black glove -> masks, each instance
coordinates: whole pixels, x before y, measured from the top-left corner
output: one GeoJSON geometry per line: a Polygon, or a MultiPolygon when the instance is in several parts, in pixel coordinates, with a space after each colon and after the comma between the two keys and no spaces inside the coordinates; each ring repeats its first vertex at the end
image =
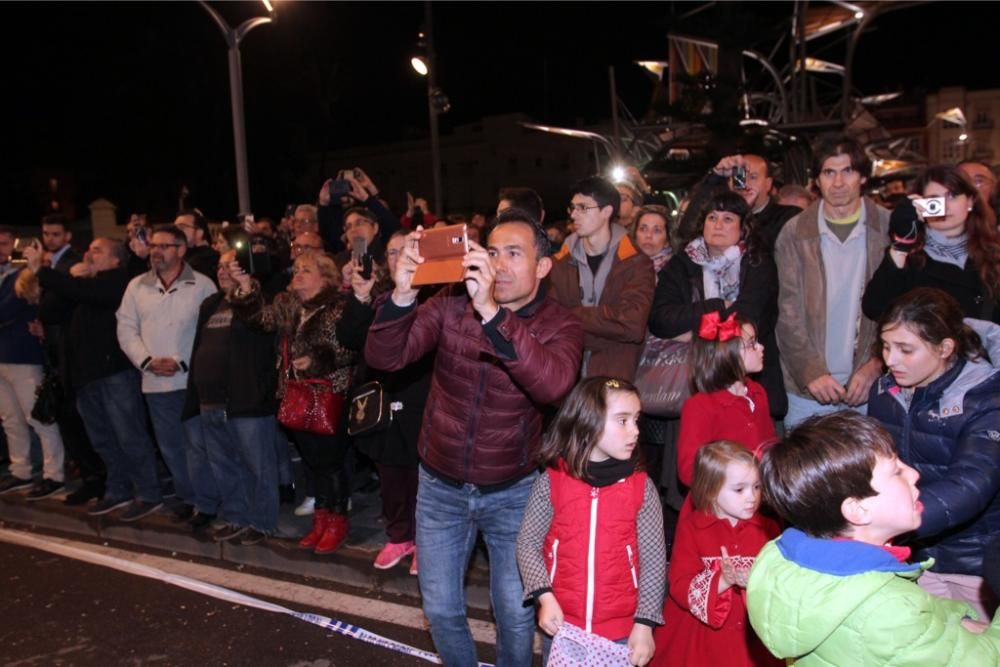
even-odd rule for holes
{"type": "Polygon", "coordinates": [[[900,200],[891,214],[889,226],[889,235],[892,248],[905,253],[911,252],[922,231],[923,223],[919,218],[911,200],[907,198],[900,200]]]}

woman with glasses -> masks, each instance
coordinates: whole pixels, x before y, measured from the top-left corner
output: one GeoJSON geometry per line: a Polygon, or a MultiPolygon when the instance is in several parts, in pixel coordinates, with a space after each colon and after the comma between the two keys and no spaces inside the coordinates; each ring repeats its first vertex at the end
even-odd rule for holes
{"type": "Polygon", "coordinates": [[[922,198],[942,198],[944,202],[940,215],[920,214],[909,199],[901,200],[893,212],[890,223],[890,245],[882,262],[867,286],[862,301],[863,313],[871,319],[878,320],[898,297],[917,287],[935,287],[945,291],[957,300],[965,316],[1000,323],[1000,310],[997,306],[1000,295],[1000,239],[994,214],[963,170],[953,166],[939,165],[927,169],[918,179],[914,189],[922,198]]]}
{"type": "MultiPolygon", "coordinates": [[[[287,372],[301,379],[325,379],[330,381],[333,391],[342,395],[344,408],[336,418],[336,432],[330,436],[296,430],[290,431],[315,486],[315,510],[312,530],[299,541],[299,547],[321,555],[333,552],[348,535],[349,476],[345,463],[350,448],[346,429],[346,398],[358,360],[357,353],[346,348],[337,337],[337,327],[344,310],[344,299],[339,292],[340,272],[332,259],[323,253],[309,251],[298,256],[293,265],[293,275],[288,290],[277,295],[271,304],[265,304],[259,283],[242,270],[238,262],[230,262],[229,269],[238,286],[229,296],[235,314],[266,330],[279,332],[279,363],[289,366],[287,372]]],[[[279,397],[285,393],[286,372],[284,368],[279,375],[279,397]]]]}
{"type": "Polygon", "coordinates": [[[715,195],[703,209],[693,237],[681,240],[681,250],[670,259],[660,274],[649,322],[650,331],[661,339],[687,336],[698,327],[703,315],[716,311],[723,320],[735,313],[743,321],[753,323],[765,351],[763,371],[755,379],[766,389],[772,418],[780,420],[787,408],[787,398],[783,385],[774,330],[777,319],[778,280],[775,262],[759,245],[749,207],[740,195],[727,191],[715,195]]]}

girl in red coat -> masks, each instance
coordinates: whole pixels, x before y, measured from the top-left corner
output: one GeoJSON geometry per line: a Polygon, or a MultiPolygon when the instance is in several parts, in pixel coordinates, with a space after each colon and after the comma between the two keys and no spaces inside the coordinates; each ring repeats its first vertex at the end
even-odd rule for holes
{"type": "MultiPolygon", "coordinates": [[[[538,602],[538,624],[547,635],[555,635],[564,621],[606,639],[628,645],[630,662],[635,665],[646,665],[653,654],[653,628],[661,623],[665,578],[665,555],[661,505],[654,484],[640,468],[637,447],[640,400],[636,388],[626,381],[604,377],[592,377],[580,382],[569,395],[544,439],[540,461],[547,471],[536,480],[524,514],[517,544],[517,557],[526,599],[538,602]]],[[[550,643],[544,642],[545,663],[550,643]]]]}
{"type": "Polygon", "coordinates": [[[780,533],[778,523],[758,513],[761,495],[757,459],[741,444],[721,440],[701,447],[695,457],[693,480],[689,497],[679,519],[669,571],[669,592],[664,611],[665,624],[656,630],[654,665],[753,667],[775,667],[785,664],[769,654],[749,627],[745,601],[745,587],[754,558],[763,546],[780,533]]]}
{"type": "Polygon", "coordinates": [[[678,477],[685,486],[691,487],[693,462],[698,449],[707,443],[722,440],[734,441],[753,451],[762,444],[776,438],[765,389],[747,376],[763,369],[764,347],[757,339],[755,326],[738,320],[734,314],[722,322],[717,311],[703,315],[698,331],[693,336],[689,359],[691,397],[684,404],[681,413],[678,441],[678,477]]]}

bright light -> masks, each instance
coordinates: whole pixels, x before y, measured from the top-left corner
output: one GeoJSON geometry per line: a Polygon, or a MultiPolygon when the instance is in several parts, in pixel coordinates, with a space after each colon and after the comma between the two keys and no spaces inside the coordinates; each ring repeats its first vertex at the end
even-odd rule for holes
{"type": "Polygon", "coordinates": [[[416,72],[421,76],[425,76],[428,74],[429,70],[426,60],[420,56],[416,56],[411,59],[411,65],[416,72]]]}
{"type": "Polygon", "coordinates": [[[626,171],[624,167],[620,165],[612,167],[611,174],[613,182],[622,182],[626,180],[626,171]]]}
{"type": "Polygon", "coordinates": [[[963,142],[967,140],[969,138],[968,137],[967,133],[961,133],[958,138],[959,140],[963,142]]]}
{"type": "Polygon", "coordinates": [[[263,3],[268,13],[273,13],[274,10],[272,5],[270,1],[268,0],[262,0],[263,3]]]}
{"type": "Polygon", "coordinates": [[[865,15],[863,11],[859,10],[857,11],[856,11],[854,15],[855,19],[859,20],[863,19],[865,15]]]}

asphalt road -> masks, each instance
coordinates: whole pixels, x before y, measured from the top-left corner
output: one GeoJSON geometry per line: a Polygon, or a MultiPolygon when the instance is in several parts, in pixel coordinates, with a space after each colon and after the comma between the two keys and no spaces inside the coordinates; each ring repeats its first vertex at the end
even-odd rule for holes
{"type": "MultiPolygon", "coordinates": [[[[154,580],[22,547],[0,542],[0,664],[4,667],[92,666],[256,665],[291,667],[408,666],[433,664],[348,638],[289,616],[240,606],[154,580]]],[[[428,634],[420,628],[406,628],[322,610],[295,607],[299,610],[334,617],[425,650],[433,650],[428,634]]]]}

